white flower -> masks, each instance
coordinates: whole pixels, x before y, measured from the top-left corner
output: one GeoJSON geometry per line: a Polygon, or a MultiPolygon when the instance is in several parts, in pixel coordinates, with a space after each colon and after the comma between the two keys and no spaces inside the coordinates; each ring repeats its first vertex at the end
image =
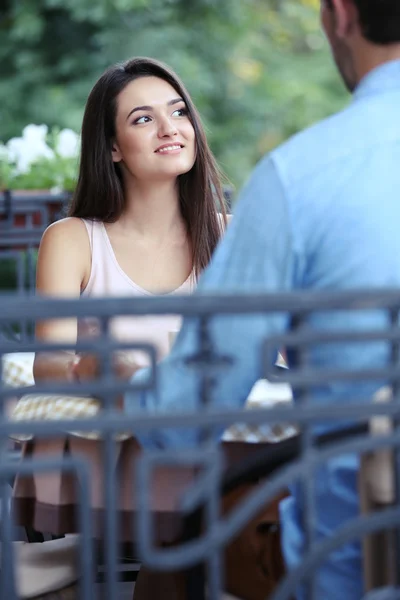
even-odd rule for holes
{"type": "Polygon", "coordinates": [[[64,158],[74,158],[78,156],[79,144],[79,137],[77,133],[70,129],[63,129],[59,134],[57,143],[56,150],[59,155],[64,158]]]}
{"type": "Polygon", "coordinates": [[[8,150],[6,146],[0,142],[0,159],[1,161],[5,160],[5,161],[9,162],[9,154],[8,150]]]}
{"type": "Polygon", "coordinates": [[[10,161],[16,163],[16,168],[18,172],[22,173],[26,172],[29,168],[29,164],[27,160],[24,156],[24,143],[22,138],[13,138],[8,141],[7,145],[8,155],[10,161]]]}
{"type": "Polygon", "coordinates": [[[11,161],[16,163],[17,172],[22,173],[28,172],[31,164],[40,158],[46,158],[50,159],[54,158],[54,153],[46,143],[47,125],[35,126],[37,125],[29,125],[24,128],[22,138],[11,138],[7,144],[8,154],[11,161]]]}

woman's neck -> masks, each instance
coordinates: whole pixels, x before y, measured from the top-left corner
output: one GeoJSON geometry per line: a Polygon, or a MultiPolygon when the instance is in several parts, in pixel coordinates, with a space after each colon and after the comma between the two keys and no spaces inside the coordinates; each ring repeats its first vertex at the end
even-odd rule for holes
{"type": "Polygon", "coordinates": [[[179,198],[179,194],[177,181],[162,183],[158,182],[151,185],[147,184],[146,185],[136,182],[134,188],[130,190],[126,193],[126,208],[120,219],[120,224],[135,230],[136,233],[146,238],[155,236],[162,237],[174,231],[183,231],[184,227],[184,222],[181,213],[179,198]]]}

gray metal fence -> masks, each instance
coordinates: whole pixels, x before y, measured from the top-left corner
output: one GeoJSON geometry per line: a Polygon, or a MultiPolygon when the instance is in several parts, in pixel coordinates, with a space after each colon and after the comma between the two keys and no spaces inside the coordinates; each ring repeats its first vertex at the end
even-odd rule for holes
{"type": "MultiPolygon", "coordinates": [[[[144,453],[134,478],[138,501],[133,534],[142,560],[150,567],[165,571],[191,568],[200,563],[206,563],[209,600],[219,600],[222,581],[222,550],[244,525],[270,500],[295,481],[302,486],[305,502],[303,517],[305,544],[302,564],[288,574],[273,596],[273,600],[289,600],[300,584],[307,582],[308,598],[317,600],[313,590],[313,579],[318,568],[331,552],[348,541],[378,530],[398,527],[400,515],[400,430],[399,426],[400,398],[399,390],[400,330],[398,323],[400,307],[400,290],[381,292],[349,292],[334,294],[289,294],[262,296],[227,296],[161,297],[144,299],[48,300],[23,296],[0,296],[0,326],[18,321],[30,332],[33,321],[43,319],[91,316],[99,319],[102,325],[102,338],[85,341],[69,348],[80,352],[95,352],[102,357],[103,371],[99,381],[75,384],[62,382],[41,383],[32,388],[13,389],[12,395],[39,393],[89,394],[103,401],[103,409],[98,417],[78,420],[18,423],[18,432],[44,437],[62,436],[69,430],[102,432],[104,449],[106,517],[104,531],[105,540],[108,600],[117,599],[116,587],[118,547],[117,506],[118,491],[113,470],[116,453],[115,433],[123,431],[138,432],[166,429],[198,429],[204,432],[198,446],[185,452],[166,449],[144,453]],[[112,377],[111,352],[126,347],[109,338],[110,318],[117,316],[179,314],[196,320],[198,327],[198,349],[188,362],[187,368],[196,368],[201,381],[196,413],[142,414],[130,418],[113,408],[116,396],[129,389],[158,388],[155,372],[144,385],[118,381],[112,377]],[[213,388],[217,377],[227,377],[230,356],[220,356],[209,325],[219,315],[278,314],[290,315],[291,328],[288,332],[265,341],[265,377],[278,377],[268,361],[271,348],[290,347],[293,367],[279,374],[279,380],[289,382],[297,393],[298,401],[293,406],[247,411],[213,409],[213,388]],[[389,510],[349,521],[329,539],[317,540],[315,534],[314,482],[316,468],[338,455],[370,452],[390,446],[395,450],[396,502],[389,510]],[[272,474],[225,518],[219,515],[220,491],[225,472],[219,444],[209,432],[238,422],[251,424],[288,422],[297,424],[301,432],[299,455],[272,474]],[[205,527],[202,534],[178,547],[161,549],[154,546],[154,522],[149,499],[152,472],[160,465],[193,466],[200,467],[200,474],[181,498],[181,518],[204,504],[205,527]],[[334,368],[321,371],[310,359],[310,347],[340,344],[357,344],[384,343],[388,350],[388,359],[385,365],[370,365],[365,369],[334,368]],[[393,390],[393,403],[375,404],[370,398],[336,405],[319,405],[312,401],[311,391],[318,386],[337,381],[357,382],[366,380],[389,384],[393,390]],[[366,313],[378,310],[383,315],[382,328],[347,330],[310,328],[310,315],[332,311],[366,313]],[[321,447],[316,446],[316,424],[329,422],[339,431],[345,422],[362,426],[357,434],[344,436],[321,447]],[[393,433],[385,437],[371,437],[363,426],[375,415],[391,417],[395,425],[393,433]]],[[[10,501],[9,483],[17,473],[63,469],[74,473],[79,481],[80,496],[79,513],[81,580],[81,599],[93,599],[93,537],[89,491],[90,469],[83,459],[48,460],[16,463],[8,459],[6,440],[16,427],[4,417],[4,401],[11,393],[1,385],[0,445],[2,449],[0,468],[1,495],[4,507],[10,501]]],[[[1,598],[16,599],[15,584],[11,573],[13,562],[12,550],[13,528],[11,520],[2,518],[1,598]]],[[[66,345],[41,343],[28,336],[18,344],[18,352],[49,352],[68,349],[66,345]]],[[[392,588],[367,598],[399,598],[400,588],[392,588]]],[[[154,368],[156,352],[145,341],[135,347],[149,353],[154,368]]],[[[17,349],[8,340],[0,341],[0,355],[17,349]]]]}

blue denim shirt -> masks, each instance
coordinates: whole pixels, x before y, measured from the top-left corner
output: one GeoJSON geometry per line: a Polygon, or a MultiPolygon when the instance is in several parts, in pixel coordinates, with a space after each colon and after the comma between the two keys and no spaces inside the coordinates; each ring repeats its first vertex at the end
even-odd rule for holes
{"type": "MultiPolygon", "coordinates": [[[[275,292],[295,290],[338,290],[361,288],[400,286],[400,60],[385,64],[367,75],[356,90],[353,100],[345,110],[299,134],[261,160],[241,194],[232,222],[209,267],[202,276],[196,293],[275,292]]],[[[287,323],[284,317],[261,316],[243,317],[232,316],[215,319],[211,328],[218,350],[235,358],[235,367],[221,379],[215,390],[214,401],[220,407],[241,407],[255,382],[262,376],[260,345],[267,336],[285,330],[287,323]]],[[[167,412],[195,409],[197,383],[196,374],[184,367],[182,359],[191,354],[196,346],[195,323],[185,320],[172,354],[159,366],[159,393],[147,392],[141,396],[141,405],[150,411],[167,412]]],[[[339,457],[319,471],[316,481],[317,536],[327,536],[346,520],[358,514],[358,500],[356,492],[357,461],[355,457],[339,457]]],[[[317,598],[359,600],[362,596],[361,555],[360,544],[347,545],[334,553],[318,574],[317,598]]],[[[348,366],[349,368],[375,366],[385,360],[385,350],[380,344],[359,346],[350,344],[319,348],[310,357],[316,367],[348,366]]],[[[302,534],[300,522],[301,499],[294,489],[293,496],[282,504],[283,541],[284,553],[289,566],[296,565],[301,558],[302,534]]],[[[352,384],[337,382],[316,390],[313,397],[315,402],[338,403],[371,395],[379,384],[352,384]]],[[[312,326],[336,328],[378,327],[383,323],[377,314],[362,315],[346,314],[314,316],[312,326]]],[[[146,446],[184,447],[194,442],[192,431],[159,431],[155,436],[143,435],[140,441],[146,446]]],[[[137,412],[137,396],[127,394],[125,406],[128,413],[137,412]]],[[[147,377],[146,372],[138,372],[135,378],[147,377]]]]}

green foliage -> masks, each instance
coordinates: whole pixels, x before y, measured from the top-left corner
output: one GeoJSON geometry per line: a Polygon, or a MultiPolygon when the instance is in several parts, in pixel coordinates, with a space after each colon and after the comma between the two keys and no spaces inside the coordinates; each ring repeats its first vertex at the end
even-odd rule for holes
{"type": "Polygon", "coordinates": [[[59,127],[54,127],[46,134],[46,128],[38,127],[30,125],[23,133],[22,137],[12,140],[17,143],[17,148],[8,148],[13,142],[6,146],[0,145],[0,189],[29,190],[47,190],[57,189],[67,191],[73,191],[76,184],[78,161],[78,135],[71,131],[60,131],[59,127]],[[66,133],[68,140],[64,139],[66,133]]]}
{"type": "MultiPolygon", "coordinates": [[[[235,185],[241,185],[255,162],[264,154],[290,135],[336,110],[346,102],[346,95],[337,75],[319,25],[318,0],[179,0],[23,0],[7,0],[0,10],[0,138],[3,142],[16,135],[29,123],[71,128],[79,132],[85,101],[93,83],[109,64],[137,55],[147,55],[163,60],[176,70],[186,84],[203,116],[211,146],[221,165],[235,185]]],[[[36,165],[43,178],[42,165],[36,165]]]]}
{"type": "Polygon", "coordinates": [[[9,189],[11,185],[11,182],[13,178],[13,169],[11,163],[7,162],[5,157],[0,154],[0,190],[5,189],[9,189]]]}
{"type": "MultiPolygon", "coordinates": [[[[8,185],[3,188],[18,190],[50,190],[54,188],[59,188],[65,191],[73,191],[75,186],[77,166],[77,160],[63,157],[56,155],[55,159],[40,158],[33,163],[29,172],[17,175],[13,177],[8,177],[8,185]]],[[[0,170],[0,183],[1,181],[1,168],[0,170]]]]}
{"type": "MultiPolygon", "coordinates": [[[[0,293],[18,289],[16,259],[2,256],[0,258],[0,293]]],[[[32,252],[30,260],[27,253],[28,252],[20,251],[22,261],[24,265],[24,274],[23,281],[25,289],[29,289],[29,260],[33,261],[32,262],[34,269],[36,269],[37,257],[37,251],[32,252]]]]}

